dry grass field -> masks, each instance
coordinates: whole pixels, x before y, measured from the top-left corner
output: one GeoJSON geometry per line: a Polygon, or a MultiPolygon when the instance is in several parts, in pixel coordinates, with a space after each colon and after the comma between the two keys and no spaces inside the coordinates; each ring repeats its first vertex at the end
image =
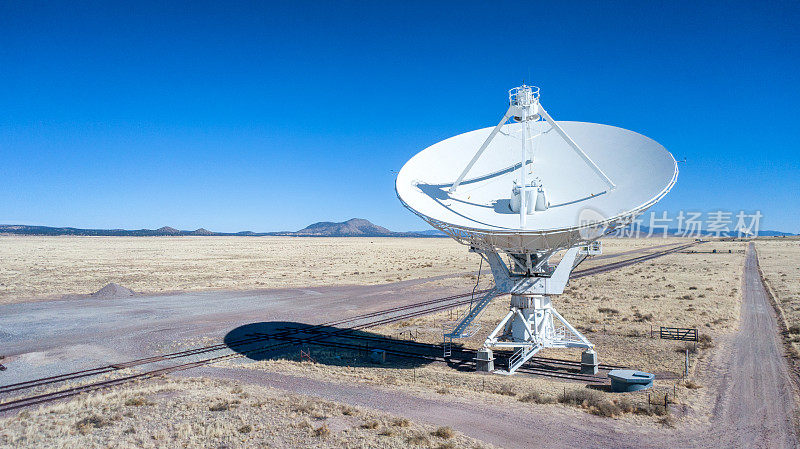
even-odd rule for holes
{"type": "MultiPolygon", "coordinates": [[[[69,294],[88,294],[113,281],[141,293],[216,289],[245,289],[354,284],[375,284],[477,270],[480,258],[450,238],[321,238],[275,237],[79,237],[0,236],[0,303],[42,298],[53,298],[69,294]]],[[[604,243],[607,254],[680,241],[676,239],[609,239],[604,243]]]]}
{"type": "MultiPolygon", "coordinates": [[[[670,380],[657,381],[654,394],[677,393],[681,401],[698,409],[707,409],[711,400],[701,391],[705,373],[696,372],[697,362],[705,359],[714,348],[716,340],[729,335],[737,329],[741,296],[741,280],[746,244],[741,242],[711,242],[700,247],[704,251],[718,250],[718,254],[673,254],[639,265],[572,281],[565,295],[553,297],[556,308],[595,344],[601,363],[620,365],[655,373],[670,380]],[[662,327],[697,327],[703,338],[698,345],[649,337],[651,329],[662,327]],[[687,347],[692,351],[689,382],[681,380],[684,368],[684,351],[687,347]]],[[[437,364],[425,365],[412,370],[400,362],[379,367],[365,365],[355,356],[346,363],[342,361],[343,354],[318,348],[317,363],[299,363],[294,355],[284,359],[262,361],[244,366],[254,369],[263,369],[346,382],[360,382],[404,388],[422,395],[451,394],[485,400],[514,401],[537,394],[546,402],[555,402],[571,384],[556,380],[516,376],[513,380],[499,376],[477,376],[437,364]]],[[[417,341],[434,345],[442,342],[442,325],[455,317],[450,311],[401,322],[369,330],[389,337],[409,338],[412,334],[417,341]]],[[[480,347],[486,335],[508,310],[508,296],[495,299],[480,318],[481,330],[474,337],[458,341],[471,349],[480,347]]],[[[544,350],[542,356],[580,360],[580,351],[544,350]]],[[[618,400],[621,396],[598,392],[600,402],[618,400]]],[[[641,396],[633,394],[630,402],[641,401],[641,396]]],[[[600,409],[588,407],[588,411],[596,412],[600,409]]],[[[664,420],[656,415],[649,419],[664,420]]]]}
{"type": "Polygon", "coordinates": [[[436,428],[364,409],[308,397],[289,394],[266,388],[238,385],[228,382],[194,378],[163,380],[130,386],[124,389],[90,394],[68,402],[21,412],[16,416],[0,419],[0,446],[19,448],[154,448],[158,447],[217,448],[225,447],[296,448],[334,448],[343,447],[364,448],[491,447],[447,428],[436,428]]]}
{"type": "Polygon", "coordinates": [[[789,334],[787,337],[790,344],[791,356],[796,359],[800,359],[800,239],[777,238],[773,239],[760,239],[755,243],[759,254],[759,263],[768,286],[776,297],[776,301],[787,326],[789,334]]]}
{"type": "Polygon", "coordinates": [[[464,247],[450,239],[438,238],[325,238],[269,237],[45,237],[0,236],[0,297],[0,302],[7,303],[23,299],[51,297],[67,294],[84,294],[94,292],[110,282],[115,282],[139,292],[148,293],[213,289],[244,289],[353,284],[374,284],[475,270],[478,264],[478,257],[467,252],[464,247]]]}

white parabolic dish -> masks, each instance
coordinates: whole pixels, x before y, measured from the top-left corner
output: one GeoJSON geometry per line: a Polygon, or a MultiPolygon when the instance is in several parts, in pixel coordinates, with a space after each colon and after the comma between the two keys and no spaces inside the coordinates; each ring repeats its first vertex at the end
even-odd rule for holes
{"type": "Polygon", "coordinates": [[[635,132],[613,126],[591,123],[563,121],[557,122],[561,127],[614,183],[612,189],[582,160],[545,120],[531,123],[530,135],[536,135],[529,165],[532,174],[546,188],[550,206],[545,210],[531,212],[522,227],[519,213],[511,211],[512,183],[520,177],[521,123],[505,124],[453,194],[449,190],[493,128],[483,128],[458,135],[432,145],[414,156],[401,168],[396,181],[396,191],[403,204],[435,227],[444,231],[463,243],[478,247],[525,253],[572,247],[581,242],[593,240],[619,227],[627,225],[666,194],[676,182],[678,171],[675,159],[665,148],[653,140],[635,132]]]}

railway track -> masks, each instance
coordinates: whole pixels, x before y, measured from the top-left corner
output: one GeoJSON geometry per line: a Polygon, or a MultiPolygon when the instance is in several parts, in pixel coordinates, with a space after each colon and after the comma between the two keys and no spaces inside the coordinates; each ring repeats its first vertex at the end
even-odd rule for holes
{"type": "MultiPolygon", "coordinates": [[[[402,358],[419,359],[431,362],[456,363],[460,366],[471,367],[475,366],[474,357],[474,351],[455,351],[461,355],[446,357],[434,354],[433,349],[442,350],[437,346],[433,347],[426,345],[429,353],[423,353],[419,351],[382,347],[386,354],[402,358]]],[[[589,375],[570,372],[555,371],[551,369],[533,366],[523,366],[517,372],[541,375],[569,380],[587,382],[597,384],[606,383],[607,378],[596,375],[589,375]]],[[[290,338],[286,341],[296,345],[302,345],[306,344],[355,351],[363,350],[364,346],[346,342],[328,341],[324,339],[314,339],[290,338]]],[[[393,344],[403,341],[385,342],[393,344]]]]}
{"type": "MultiPolygon", "coordinates": [[[[179,358],[226,349],[231,349],[250,344],[282,339],[279,343],[270,344],[256,348],[217,356],[197,361],[189,362],[109,379],[63,389],[10,400],[0,403],[0,413],[16,409],[53,401],[138,380],[150,378],[174,372],[211,364],[228,359],[248,356],[277,349],[293,344],[294,340],[289,337],[291,333],[306,332],[311,328],[319,328],[364,319],[362,315],[352,318],[295,330],[260,336],[199,348],[107,366],[95,369],[38,379],[0,387],[0,393],[5,393],[38,387],[42,387],[62,382],[123,369],[124,368],[179,358]]],[[[468,304],[470,300],[464,300],[419,310],[415,310],[361,324],[356,324],[352,329],[364,329],[448,309],[459,304],[468,304]]],[[[419,307],[419,303],[408,306],[402,306],[390,309],[391,313],[419,307]]],[[[471,296],[472,292],[460,295],[455,295],[446,299],[471,296]]],[[[369,317],[380,313],[363,314],[369,317]]]]}
{"type": "MultiPolygon", "coordinates": [[[[0,386],[0,394],[71,380],[97,375],[157,362],[165,361],[227,349],[233,345],[244,345],[262,341],[265,337],[255,337],[232,342],[222,343],[144,358],[68,373],[0,386]]],[[[346,319],[331,321],[313,326],[309,329],[340,326],[384,315],[396,313],[431,305],[435,306],[424,310],[424,313],[409,315],[408,318],[424,314],[431,313],[470,303],[467,301],[456,301],[459,299],[471,296],[472,292],[410,304],[359,315],[346,319]]],[[[387,323],[392,321],[390,317],[379,320],[377,325],[387,323]]],[[[403,315],[404,319],[408,315],[403,315]]]]}
{"type": "MultiPolygon", "coordinates": [[[[299,333],[306,333],[311,332],[315,334],[320,334],[320,338],[323,342],[325,339],[338,337],[350,340],[357,340],[377,343],[379,345],[401,345],[416,348],[420,350],[434,350],[441,353],[441,345],[432,345],[416,341],[399,339],[377,335],[361,334],[356,334],[354,329],[316,330],[300,328],[299,333]]],[[[575,367],[580,367],[581,363],[573,360],[534,356],[530,361],[540,364],[551,364],[575,367]]],[[[459,347],[452,348],[453,353],[459,353],[464,357],[474,357],[474,349],[467,349],[459,347]]],[[[599,364],[599,369],[609,370],[626,368],[619,365],[599,364]]],[[[495,353],[503,355],[506,354],[510,355],[511,351],[498,351],[495,353]]],[[[317,344],[316,342],[321,340],[315,340],[311,341],[305,341],[301,343],[317,344]]],[[[269,334],[254,334],[267,336],[269,334]]],[[[442,358],[443,361],[448,358],[442,358]]]]}
{"type": "MultiPolygon", "coordinates": [[[[316,337],[308,338],[288,337],[287,341],[295,345],[307,345],[329,347],[355,351],[361,351],[366,350],[364,346],[352,343],[352,341],[364,341],[375,344],[374,348],[380,348],[388,354],[403,358],[422,359],[434,362],[455,363],[460,366],[475,366],[474,349],[452,348],[452,355],[448,357],[441,356],[441,346],[406,340],[394,339],[373,335],[355,334],[353,329],[339,329],[331,331],[311,331],[316,337]],[[330,341],[331,338],[342,338],[347,341],[330,341]],[[407,349],[397,348],[398,345],[407,349]]],[[[556,371],[556,369],[567,370],[579,370],[580,362],[571,360],[542,357],[533,357],[529,363],[518,370],[519,372],[593,383],[606,383],[607,379],[603,376],[582,374],[573,372],[556,371]]],[[[614,365],[600,364],[599,369],[607,371],[624,367],[614,365]]],[[[309,333],[306,329],[299,333],[309,333]]],[[[366,349],[371,349],[367,344],[366,349]]],[[[497,354],[505,354],[503,351],[497,354]]]]}
{"type": "Polygon", "coordinates": [[[611,263],[576,271],[569,277],[574,278],[579,278],[619,269],[635,264],[643,262],[667,255],[685,250],[690,247],[697,245],[700,242],[693,242],[668,249],[647,254],[633,258],[611,263]]]}
{"type": "MultiPolygon", "coordinates": [[[[60,389],[19,398],[13,398],[0,403],[0,413],[30,406],[67,398],[83,393],[111,387],[126,383],[211,364],[227,359],[246,356],[273,350],[302,341],[310,344],[310,339],[291,338],[293,334],[346,325],[350,328],[345,331],[369,328],[450,309],[471,303],[473,294],[486,293],[485,289],[391,308],[295,330],[289,330],[267,335],[255,335],[244,339],[148,357],[135,360],[0,386],[0,395],[36,388],[46,387],[61,383],[120,371],[125,369],[186,358],[226,350],[231,350],[248,345],[274,340],[278,342],[259,347],[169,366],[154,368],[141,372],[60,389]]],[[[579,278],[614,270],[687,249],[699,243],[692,242],[641,256],[573,272],[572,278],[579,278]]],[[[597,377],[567,373],[557,373],[533,366],[525,366],[523,372],[597,383],[597,377]]],[[[438,361],[472,363],[471,357],[447,358],[435,355],[423,355],[406,350],[392,350],[391,354],[406,357],[420,357],[438,361]]],[[[534,363],[557,363],[568,365],[577,362],[555,359],[534,358],[534,363]]],[[[334,344],[317,339],[314,344],[334,344]]]]}

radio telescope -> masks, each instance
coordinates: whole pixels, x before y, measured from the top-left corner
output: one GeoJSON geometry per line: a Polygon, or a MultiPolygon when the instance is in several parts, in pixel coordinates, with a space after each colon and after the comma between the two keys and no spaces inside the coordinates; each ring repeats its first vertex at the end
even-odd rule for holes
{"type": "Polygon", "coordinates": [[[523,85],[510,90],[508,108],[497,126],[467,132],[434,144],[412,157],[397,174],[396,193],[405,206],[424,220],[479,254],[490,266],[495,286],[475,302],[462,319],[444,333],[446,355],[453,339],[469,337],[478,332],[476,318],[498,295],[511,294],[509,312],[487,337],[477,356],[479,370],[494,371],[494,348],[513,349],[505,374],[512,374],[542,348],[583,348],[581,363],[582,372],[597,373],[597,359],[593,344],[553,308],[550,296],[563,293],[572,270],[588,256],[601,253],[599,238],[618,228],[626,226],[668,193],[677,180],[678,168],[674,157],[658,143],[638,133],[608,125],[580,122],[555,121],[541,105],[538,87],[523,85]],[[563,253],[559,261],[551,265],[550,260],[557,253],[563,253]]]}

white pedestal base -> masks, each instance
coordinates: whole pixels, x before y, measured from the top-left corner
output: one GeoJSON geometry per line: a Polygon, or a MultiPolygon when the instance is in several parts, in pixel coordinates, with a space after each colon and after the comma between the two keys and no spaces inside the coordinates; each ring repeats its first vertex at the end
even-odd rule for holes
{"type": "Polygon", "coordinates": [[[593,350],[594,345],[562,317],[553,307],[549,297],[545,295],[512,295],[510,311],[487,338],[484,344],[486,350],[498,348],[512,348],[516,350],[509,360],[507,374],[512,374],[539,351],[544,348],[584,348],[594,356],[594,364],[596,369],[596,355],[593,350]]]}

